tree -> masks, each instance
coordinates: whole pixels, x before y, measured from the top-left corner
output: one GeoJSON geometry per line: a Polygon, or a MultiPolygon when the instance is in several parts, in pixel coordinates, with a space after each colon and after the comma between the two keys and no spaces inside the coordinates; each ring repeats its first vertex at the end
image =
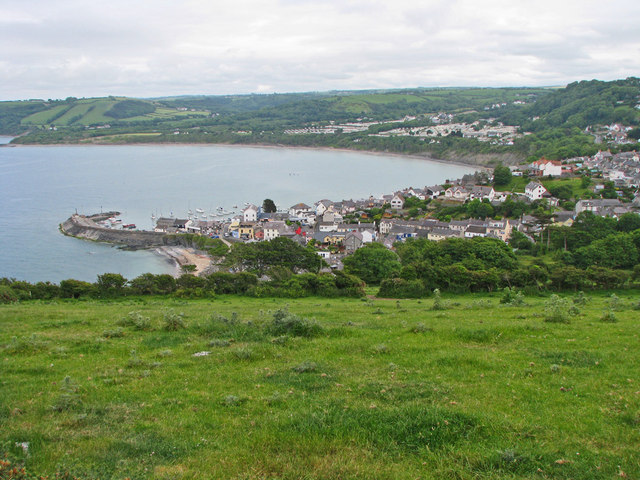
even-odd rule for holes
{"type": "Polygon", "coordinates": [[[104,273],[106,274],[98,275],[96,284],[97,288],[101,295],[118,295],[122,294],[124,287],[128,280],[120,274],[114,273],[104,273]]]}
{"type": "Polygon", "coordinates": [[[225,260],[226,264],[240,271],[250,271],[262,275],[275,266],[285,267],[295,272],[301,270],[315,272],[319,271],[323,261],[312,249],[306,248],[287,238],[279,237],[269,241],[254,243],[235,243],[225,260]]]}
{"type": "Polygon", "coordinates": [[[494,178],[494,186],[504,186],[508,185],[511,181],[512,175],[509,167],[503,165],[499,165],[494,168],[493,176],[494,178]]]}
{"type": "Polygon", "coordinates": [[[381,244],[377,243],[372,243],[359,249],[354,253],[343,260],[346,273],[353,274],[370,284],[379,284],[381,280],[391,277],[395,273],[400,271],[401,267],[398,255],[388,249],[381,244]]]}
{"type": "Polygon", "coordinates": [[[632,212],[629,212],[624,214],[619,218],[617,226],[617,231],[627,232],[631,232],[635,230],[640,229],[640,215],[632,212]]]}
{"type": "Polygon", "coordinates": [[[278,210],[273,200],[272,200],[268,198],[263,201],[262,208],[263,212],[268,213],[274,213],[278,210]]]}

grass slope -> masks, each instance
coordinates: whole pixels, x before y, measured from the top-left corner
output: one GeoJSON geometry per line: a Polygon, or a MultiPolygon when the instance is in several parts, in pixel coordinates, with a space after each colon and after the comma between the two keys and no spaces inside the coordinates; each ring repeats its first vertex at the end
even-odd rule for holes
{"type": "Polygon", "coordinates": [[[67,471],[85,478],[414,478],[522,478],[609,479],[617,475],[639,478],[640,410],[637,371],[639,362],[636,296],[623,298],[617,324],[599,321],[609,299],[595,296],[569,324],[544,323],[542,298],[527,298],[524,307],[499,306],[497,297],[465,296],[445,299],[445,310],[431,310],[433,301],[322,299],[279,300],[225,297],[195,301],[155,298],[69,303],[30,303],[0,306],[2,393],[0,400],[0,449],[35,475],[67,471]],[[273,311],[286,305],[292,313],[315,317],[322,327],[320,335],[310,337],[287,335],[269,329],[273,311]],[[169,332],[162,328],[164,316],[183,312],[187,328],[169,332]],[[134,310],[141,314],[129,317],[138,327],[118,321],[134,310]],[[28,441],[28,455],[20,445],[28,441]]]}

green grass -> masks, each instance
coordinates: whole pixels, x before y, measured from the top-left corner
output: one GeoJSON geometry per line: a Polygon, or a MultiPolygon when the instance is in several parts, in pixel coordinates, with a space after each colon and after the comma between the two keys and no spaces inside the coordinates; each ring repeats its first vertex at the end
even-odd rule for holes
{"type": "Polygon", "coordinates": [[[444,296],[445,310],[431,311],[433,300],[319,299],[282,300],[229,297],[195,301],[155,298],[130,298],[119,301],[37,302],[0,306],[0,450],[35,476],[67,471],[83,478],[376,478],[445,478],[610,479],[624,472],[627,478],[640,478],[640,400],[637,313],[638,293],[622,292],[617,324],[599,321],[609,299],[596,294],[568,324],[544,322],[544,298],[527,297],[525,307],[499,306],[499,296],[444,296]],[[312,337],[295,336],[271,329],[272,313],[286,305],[291,313],[317,321],[322,330],[312,337]],[[167,312],[184,313],[186,328],[168,332],[162,328],[167,312]],[[150,328],[139,330],[130,321],[132,310],[150,319],[150,328]],[[15,443],[29,442],[28,456],[15,443]]]}

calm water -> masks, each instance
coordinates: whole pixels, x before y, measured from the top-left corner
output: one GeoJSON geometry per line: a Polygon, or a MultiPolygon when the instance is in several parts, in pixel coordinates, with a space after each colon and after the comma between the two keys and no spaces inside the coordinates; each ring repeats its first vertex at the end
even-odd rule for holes
{"type": "MultiPolygon", "coordinates": [[[[76,211],[89,214],[110,210],[121,211],[123,223],[135,223],[140,228],[151,229],[151,214],[185,216],[188,209],[203,208],[207,213],[221,206],[228,210],[234,205],[243,206],[246,201],[260,206],[264,198],[272,198],[281,209],[299,202],[311,203],[323,198],[337,200],[389,193],[405,186],[422,186],[442,182],[448,178],[457,178],[469,172],[471,168],[405,158],[357,153],[288,149],[214,146],[159,146],[78,146],[0,147],[0,277],[11,277],[31,281],[49,280],[57,282],[68,277],[95,282],[96,275],[106,272],[118,272],[131,279],[144,272],[167,273],[174,269],[164,258],[150,252],[126,252],[110,246],[66,237],[59,233],[58,225],[76,211]]],[[[9,141],[0,137],[0,144],[9,141]]]]}

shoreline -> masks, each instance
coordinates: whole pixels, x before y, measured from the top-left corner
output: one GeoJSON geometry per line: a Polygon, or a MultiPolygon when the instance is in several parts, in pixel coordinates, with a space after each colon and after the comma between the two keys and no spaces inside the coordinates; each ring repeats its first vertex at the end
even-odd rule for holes
{"type": "Polygon", "coordinates": [[[283,149],[315,151],[364,154],[378,156],[394,157],[426,161],[443,164],[474,168],[477,170],[488,171],[492,171],[492,167],[456,160],[448,160],[432,157],[428,155],[410,154],[405,154],[394,152],[384,152],[368,150],[363,150],[343,148],[298,146],[286,145],[258,144],[241,144],[219,143],[159,142],[103,143],[89,142],[87,143],[66,143],[44,144],[13,144],[9,143],[0,145],[2,146],[23,148],[38,147],[120,147],[125,146],[130,147],[141,146],[178,146],[193,147],[198,146],[202,147],[233,148],[276,149],[283,149]]]}
{"type": "Polygon", "coordinates": [[[184,273],[181,268],[184,265],[191,264],[197,266],[193,273],[195,276],[199,276],[203,272],[211,265],[211,259],[205,255],[199,254],[192,248],[172,246],[163,246],[151,250],[156,254],[163,257],[175,266],[173,277],[179,277],[184,273]]]}

